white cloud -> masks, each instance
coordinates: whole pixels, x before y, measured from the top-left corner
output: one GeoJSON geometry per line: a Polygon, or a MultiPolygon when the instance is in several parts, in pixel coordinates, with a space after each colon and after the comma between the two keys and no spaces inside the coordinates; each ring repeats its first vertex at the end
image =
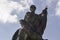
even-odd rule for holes
{"type": "Polygon", "coordinates": [[[50,4],[53,3],[51,2],[55,0],[46,0],[46,5],[50,6],[50,4]]]}
{"type": "Polygon", "coordinates": [[[56,9],[56,14],[54,15],[59,16],[60,16],[60,0],[57,2],[56,9]]]}
{"type": "Polygon", "coordinates": [[[32,3],[34,2],[31,0],[27,1],[29,0],[20,0],[20,4],[17,2],[6,0],[0,0],[0,22],[6,23],[7,22],[11,23],[16,22],[17,22],[17,15],[11,15],[11,12],[15,9],[18,11],[24,11],[24,10],[29,8],[31,2],[32,3]]]}

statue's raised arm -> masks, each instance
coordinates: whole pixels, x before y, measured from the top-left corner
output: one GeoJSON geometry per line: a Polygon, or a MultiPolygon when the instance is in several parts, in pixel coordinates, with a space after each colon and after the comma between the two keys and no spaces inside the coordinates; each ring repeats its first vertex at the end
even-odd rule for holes
{"type": "Polygon", "coordinates": [[[42,16],[47,16],[47,8],[48,10],[47,5],[44,10],[43,8],[41,15],[42,13],[42,16]]]}
{"type": "Polygon", "coordinates": [[[47,21],[47,9],[49,8],[45,7],[44,11],[43,9],[42,12],[43,13],[39,14],[39,19],[40,19],[39,23],[40,25],[39,24],[40,29],[39,27],[38,32],[41,34],[39,35],[43,35],[44,31],[46,27],[47,21]]]}

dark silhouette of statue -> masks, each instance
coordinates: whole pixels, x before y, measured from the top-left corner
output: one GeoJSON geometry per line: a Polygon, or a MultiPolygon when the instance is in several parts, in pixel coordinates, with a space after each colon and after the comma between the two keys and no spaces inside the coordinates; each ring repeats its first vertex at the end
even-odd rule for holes
{"type": "MultiPolygon", "coordinates": [[[[43,34],[46,27],[47,19],[47,7],[43,10],[41,14],[37,15],[39,14],[35,14],[36,7],[34,6],[36,5],[31,5],[30,7],[30,11],[32,12],[27,12],[24,18],[25,19],[22,19],[19,21],[21,25],[21,26],[24,28],[20,30],[19,28],[15,33],[12,38],[12,40],[44,40],[42,37],[43,34]]],[[[46,40],[47,40],[47,39],[46,38],[46,40]]]]}

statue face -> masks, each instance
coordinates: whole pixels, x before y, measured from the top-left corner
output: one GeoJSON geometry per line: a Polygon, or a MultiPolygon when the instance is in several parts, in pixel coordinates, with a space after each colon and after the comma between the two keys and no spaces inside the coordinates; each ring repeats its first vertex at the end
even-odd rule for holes
{"type": "Polygon", "coordinates": [[[30,11],[33,12],[35,12],[36,8],[35,5],[31,5],[30,7],[30,11]]]}
{"type": "Polygon", "coordinates": [[[32,12],[35,12],[35,9],[34,8],[30,8],[31,13],[32,12]]]}
{"type": "Polygon", "coordinates": [[[27,14],[27,18],[31,17],[30,16],[30,14],[27,14]]]}

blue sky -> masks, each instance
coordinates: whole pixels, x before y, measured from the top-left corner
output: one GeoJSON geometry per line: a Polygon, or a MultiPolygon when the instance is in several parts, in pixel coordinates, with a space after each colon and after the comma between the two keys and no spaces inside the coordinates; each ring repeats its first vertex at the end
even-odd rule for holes
{"type": "Polygon", "coordinates": [[[29,9],[30,5],[34,4],[35,6],[36,4],[37,9],[36,10],[36,14],[40,14],[42,11],[46,6],[47,4],[48,8],[48,16],[46,17],[48,17],[46,29],[44,33],[43,38],[46,39],[47,38],[49,40],[60,40],[60,0],[0,0],[0,40],[11,40],[12,37],[15,31],[19,28],[20,28],[19,20],[24,18],[25,15],[27,11],[31,11],[29,9]]]}

